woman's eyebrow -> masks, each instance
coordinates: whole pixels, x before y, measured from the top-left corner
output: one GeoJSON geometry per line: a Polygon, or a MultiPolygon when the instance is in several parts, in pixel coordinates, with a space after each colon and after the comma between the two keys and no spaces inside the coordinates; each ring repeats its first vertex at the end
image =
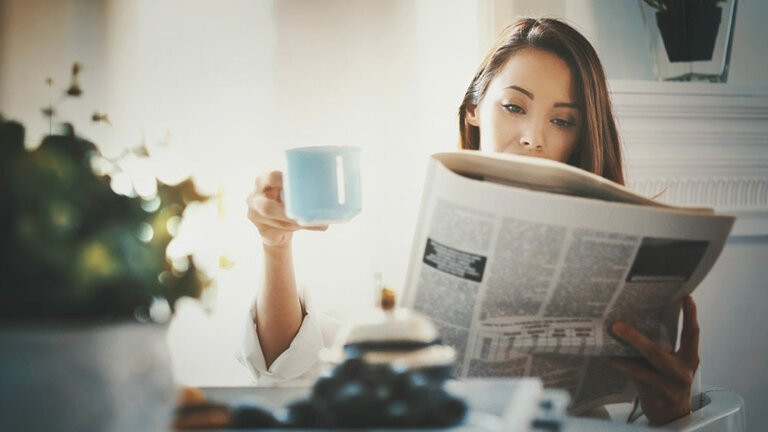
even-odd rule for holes
{"type": "Polygon", "coordinates": [[[505,88],[509,89],[513,89],[518,91],[522,93],[529,98],[529,99],[534,100],[534,94],[529,91],[521,87],[515,85],[511,85],[505,88]]]}
{"type": "MultiPolygon", "coordinates": [[[[527,90],[523,88],[516,85],[510,85],[504,89],[512,89],[522,93],[526,96],[531,100],[534,100],[534,94],[527,90]]],[[[578,110],[579,106],[577,104],[568,102],[558,102],[553,105],[555,108],[560,107],[572,108],[578,110]]]]}

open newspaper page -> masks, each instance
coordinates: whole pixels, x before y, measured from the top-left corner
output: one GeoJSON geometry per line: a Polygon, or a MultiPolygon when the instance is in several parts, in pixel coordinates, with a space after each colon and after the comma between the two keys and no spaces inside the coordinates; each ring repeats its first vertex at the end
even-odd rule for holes
{"type": "Polygon", "coordinates": [[[610,335],[608,327],[617,319],[625,320],[651,338],[670,347],[677,341],[680,300],[693,291],[716,261],[733,223],[733,217],[715,215],[704,209],[684,209],[655,204],[623,188],[604,183],[587,172],[561,172],[559,164],[549,162],[550,178],[540,180],[550,192],[510,186],[524,181],[529,158],[486,156],[458,152],[434,155],[430,162],[408,273],[404,304],[431,317],[439,328],[443,341],[454,346],[458,354],[456,372],[459,377],[539,376],[546,386],[568,389],[572,398],[571,412],[576,414],[603,404],[630,401],[635,394],[626,376],[608,364],[609,355],[634,356],[639,354],[610,335]],[[576,197],[565,186],[582,182],[576,197]]]}

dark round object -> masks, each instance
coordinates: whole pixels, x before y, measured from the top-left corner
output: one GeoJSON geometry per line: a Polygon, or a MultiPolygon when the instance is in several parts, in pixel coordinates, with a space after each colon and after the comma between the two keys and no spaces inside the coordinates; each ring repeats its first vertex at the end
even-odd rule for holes
{"type": "Polygon", "coordinates": [[[322,377],[317,379],[313,387],[311,396],[314,398],[327,399],[331,397],[336,391],[338,389],[340,380],[333,377],[322,377]]]}
{"type": "Polygon", "coordinates": [[[290,427],[320,427],[325,424],[320,407],[311,400],[300,400],[290,404],[287,408],[286,425],[290,427]]]}
{"type": "Polygon", "coordinates": [[[385,425],[394,426],[400,426],[413,425],[412,416],[412,411],[407,400],[401,399],[392,399],[385,405],[383,413],[384,415],[384,421],[385,425]]]}
{"type": "Polygon", "coordinates": [[[427,379],[433,385],[437,385],[442,386],[444,382],[448,379],[452,377],[453,371],[453,365],[449,364],[449,365],[440,366],[436,366],[420,369],[420,371],[427,379]]]}
{"type": "Polygon", "coordinates": [[[366,390],[371,399],[380,402],[384,402],[388,400],[392,397],[392,390],[391,383],[386,381],[374,380],[365,380],[364,383],[366,390]]]}
{"type": "Polygon", "coordinates": [[[372,364],[364,362],[361,357],[353,357],[346,360],[331,371],[329,375],[317,379],[309,399],[295,402],[288,407],[286,426],[292,427],[358,428],[371,427],[425,427],[448,426],[459,424],[466,414],[467,406],[463,401],[447,394],[442,387],[446,379],[450,377],[453,370],[451,366],[438,366],[411,370],[394,367],[390,364],[372,364]]]}
{"type": "Polygon", "coordinates": [[[553,418],[535,418],[531,423],[531,428],[538,431],[542,431],[557,432],[561,430],[563,425],[559,419],[553,418]]]}
{"type": "Polygon", "coordinates": [[[389,351],[408,352],[428,347],[439,343],[439,340],[425,342],[408,340],[389,340],[385,341],[363,341],[344,345],[344,352],[351,357],[357,357],[367,352],[380,352],[389,351]]]}
{"type": "Polygon", "coordinates": [[[351,358],[346,360],[334,369],[331,374],[334,377],[342,379],[356,378],[365,372],[367,366],[361,358],[351,358]]]}
{"type": "Polygon", "coordinates": [[[280,424],[271,412],[261,407],[248,405],[249,406],[237,406],[232,412],[231,427],[251,428],[275,427],[280,424]]]}
{"type": "Polygon", "coordinates": [[[364,393],[365,389],[362,381],[354,380],[349,380],[340,383],[335,393],[332,393],[333,397],[333,400],[341,403],[345,401],[350,400],[361,397],[364,393]]]}
{"type": "Polygon", "coordinates": [[[429,425],[446,426],[452,426],[460,424],[464,419],[468,410],[468,406],[463,400],[444,393],[443,400],[431,409],[429,415],[429,425]]]}
{"type": "Polygon", "coordinates": [[[551,399],[544,399],[539,402],[539,407],[544,410],[548,411],[553,409],[554,405],[551,399]]]}
{"type": "Polygon", "coordinates": [[[395,397],[402,398],[412,398],[411,396],[423,390],[430,385],[430,382],[425,375],[418,371],[404,371],[396,374],[392,379],[392,390],[395,397]]]}
{"type": "Polygon", "coordinates": [[[381,404],[367,394],[360,393],[353,396],[339,400],[332,404],[330,411],[334,413],[337,423],[333,426],[352,427],[366,427],[382,425],[381,404]]]}

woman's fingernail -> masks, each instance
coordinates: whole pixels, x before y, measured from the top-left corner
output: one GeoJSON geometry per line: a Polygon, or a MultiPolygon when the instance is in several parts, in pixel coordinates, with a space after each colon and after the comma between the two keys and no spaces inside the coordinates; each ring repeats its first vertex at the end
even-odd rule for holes
{"type": "Polygon", "coordinates": [[[612,329],[615,333],[620,334],[624,332],[625,328],[626,328],[624,324],[620,322],[616,322],[612,324],[612,329]]]}

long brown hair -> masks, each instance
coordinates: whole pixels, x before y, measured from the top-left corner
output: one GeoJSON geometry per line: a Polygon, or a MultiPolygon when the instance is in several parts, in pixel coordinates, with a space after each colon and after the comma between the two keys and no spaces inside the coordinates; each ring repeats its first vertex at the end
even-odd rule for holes
{"type": "Polygon", "coordinates": [[[549,52],[558,56],[569,66],[577,89],[577,103],[584,112],[584,123],[576,148],[567,163],[624,185],[621,145],[612,110],[604,72],[595,50],[585,37],[569,25],[556,19],[546,18],[522,18],[501,32],[469,85],[459,110],[460,149],[480,149],[480,137],[479,128],[467,122],[467,109],[478,104],[484,96],[490,82],[498,73],[514,53],[524,48],[533,48],[549,52]]]}

